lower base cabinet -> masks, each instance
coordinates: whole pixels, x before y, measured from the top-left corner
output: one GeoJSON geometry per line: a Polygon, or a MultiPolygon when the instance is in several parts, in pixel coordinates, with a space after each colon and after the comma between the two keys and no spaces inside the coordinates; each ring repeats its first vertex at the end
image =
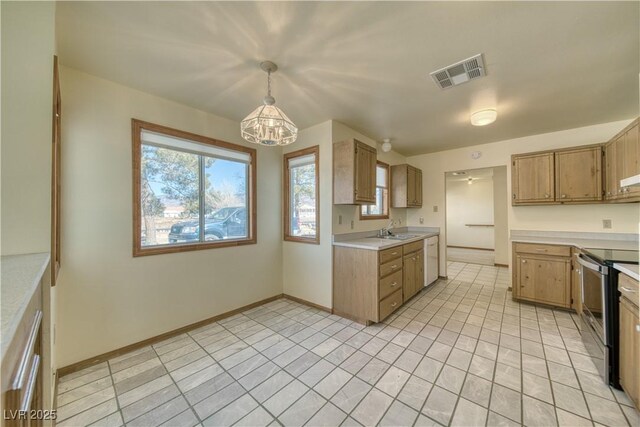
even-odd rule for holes
{"type": "Polygon", "coordinates": [[[640,408],[640,323],[638,315],[638,307],[635,306],[625,298],[621,296],[620,301],[619,315],[620,369],[619,373],[620,377],[620,383],[624,390],[635,404],[636,408],[640,408]]]}
{"type": "Polygon", "coordinates": [[[424,242],[422,240],[379,251],[338,246],[334,246],[333,275],[333,309],[334,313],[365,324],[382,321],[420,291],[425,285],[424,264],[424,242]]]}
{"type": "Polygon", "coordinates": [[[572,267],[571,262],[571,247],[565,246],[516,243],[513,246],[513,257],[514,263],[513,270],[512,293],[514,299],[545,304],[565,308],[571,308],[572,267]]]}

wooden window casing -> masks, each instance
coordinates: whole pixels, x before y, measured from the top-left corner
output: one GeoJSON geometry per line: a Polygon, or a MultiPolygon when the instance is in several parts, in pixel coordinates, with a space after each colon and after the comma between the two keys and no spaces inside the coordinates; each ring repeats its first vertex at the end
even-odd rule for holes
{"type": "Polygon", "coordinates": [[[257,243],[257,221],[256,198],[257,164],[257,158],[255,149],[159,125],[135,119],[132,120],[133,209],[133,257],[150,255],[174,253],[197,250],[202,250],[225,247],[248,245],[257,243]],[[172,244],[143,247],[141,239],[141,226],[142,222],[141,211],[141,169],[142,143],[141,134],[143,130],[213,146],[228,150],[249,154],[250,160],[248,165],[247,186],[247,238],[242,239],[207,241],[200,241],[192,243],[172,244]]]}
{"type": "Polygon", "coordinates": [[[288,153],[283,156],[283,215],[284,219],[283,230],[283,240],[288,241],[315,244],[320,244],[320,202],[319,179],[319,146],[315,146],[288,153]],[[315,159],[315,237],[295,236],[291,234],[291,211],[290,207],[291,203],[290,173],[289,162],[290,160],[309,155],[314,155],[315,159]]]}

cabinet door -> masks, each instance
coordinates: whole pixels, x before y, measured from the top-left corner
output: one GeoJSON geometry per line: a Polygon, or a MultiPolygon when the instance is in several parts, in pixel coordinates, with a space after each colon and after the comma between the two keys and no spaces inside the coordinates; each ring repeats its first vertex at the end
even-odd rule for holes
{"type": "Polygon", "coordinates": [[[416,169],[410,166],[407,166],[407,180],[406,184],[407,190],[407,206],[414,206],[416,199],[416,169]]]}
{"type": "Polygon", "coordinates": [[[640,405],[639,397],[640,391],[640,334],[636,330],[636,325],[638,325],[638,317],[631,305],[624,298],[620,298],[620,303],[619,318],[620,322],[619,326],[620,358],[620,383],[629,396],[634,401],[637,406],[640,405]]]}
{"type": "Polygon", "coordinates": [[[625,169],[626,143],[626,134],[622,134],[615,140],[613,142],[615,146],[615,174],[614,179],[616,190],[617,198],[624,198],[624,191],[620,184],[620,180],[624,178],[625,173],[625,169]]]}
{"type": "Polygon", "coordinates": [[[616,172],[616,145],[614,141],[610,141],[605,147],[605,176],[606,192],[605,196],[607,200],[612,200],[616,198],[618,193],[618,184],[616,180],[617,175],[616,172]]]}
{"type": "Polygon", "coordinates": [[[544,153],[542,154],[521,156],[515,157],[512,162],[512,189],[513,191],[512,200],[514,204],[523,203],[551,203],[555,201],[554,182],[554,153],[544,153]]]}
{"type": "Polygon", "coordinates": [[[556,197],[560,202],[571,201],[596,201],[602,199],[602,151],[601,147],[593,147],[589,148],[558,152],[555,155],[555,160],[556,172],[555,176],[556,186],[556,197]]]}
{"type": "Polygon", "coordinates": [[[415,283],[414,294],[420,292],[424,286],[425,282],[424,262],[424,258],[425,254],[423,248],[416,253],[416,278],[415,283]]]}
{"type": "Polygon", "coordinates": [[[355,170],[355,201],[364,203],[367,202],[375,203],[375,183],[376,153],[369,147],[365,144],[356,141],[355,170]]]}
{"type": "Polygon", "coordinates": [[[420,207],[422,206],[422,190],[423,192],[422,185],[422,171],[416,168],[415,173],[416,177],[415,192],[415,206],[420,207]]]}
{"type": "Polygon", "coordinates": [[[413,253],[408,255],[403,258],[403,302],[405,302],[411,298],[414,294],[415,289],[416,285],[416,255],[417,254],[413,253]]]}
{"type": "MultiPolygon", "coordinates": [[[[621,179],[631,177],[640,174],[640,138],[639,131],[640,126],[637,124],[625,133],[625,139],[624,175],[619,178],[621,179]]],[[[640,195],[640,186],[636,186],[634,187],[626,187],[623,191],[626,197],[628,197],[640,195]]]]}
{"type": "Polygon", "coordinates": [[[517,275],[518,297],[535,301],[535,268],[534,264],[535,260],[526,257],[518,256],[517,259],[518,262],[517,267],[518,270],[517,275]]]}

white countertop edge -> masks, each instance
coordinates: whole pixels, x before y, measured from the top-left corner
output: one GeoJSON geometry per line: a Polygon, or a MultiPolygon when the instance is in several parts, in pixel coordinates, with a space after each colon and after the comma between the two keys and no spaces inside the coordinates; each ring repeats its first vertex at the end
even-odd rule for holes
{"type": "Polygon", "coordinates": [[[345,247],[377,251],[387,249],[422,240],[439,235],[439,233],[416,233],[409,233],[411,234],[421,234],[417,237],[404,240],[400,240],[380,239],[373,237],[367,237],[350,241],[334,241],[333,246],[345,247]]]}
{"type": "Polygon", "coordinates": [[[614,268],[623,273],[635,279],[636,280],[640,281],[639,266],[636,264],[632,264],[614,263],[614,268]]]}
{"type": "Polygon", "coordinates": [[[588,248],[597,249],[608,249],[631,250],[638,250],[638,241],[608,240],[569,238],[560,237],[555,239],[550,237],[513,237],[509,240],[514,243],[535,243],[540,244],[563,245],[573,246],[579,249],[584,249],[588,248]]]}

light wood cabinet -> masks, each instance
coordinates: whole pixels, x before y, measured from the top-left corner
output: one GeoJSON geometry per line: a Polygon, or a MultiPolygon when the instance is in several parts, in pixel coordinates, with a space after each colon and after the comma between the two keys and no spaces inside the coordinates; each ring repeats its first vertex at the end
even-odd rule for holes
{"type": "Polygon", "coordinates": [[[610,140],[606,145],[605,150],[605,162],[607,169],[605,173],[606,179],[606,199],[611,201],[624,202],[640,201],[640,187],[621,187],[620,180],[640,174],[640,127],[637,119],[610,140]]]}
{"type": "Polygon", "coordinates": [[[421,207],[423,198],[422,191],[422,171],[419,169],[407,164],[395,165],[391,166],[391,207],[396,208],[421,207]]]}
{"type": "Polygon", "coordinates": [[[333,203],[354,205],[369,204],[376,204],[376,171],[377,153],[376,149],[355,139],[350,139],[345,141],[338,142],[333,145],[333,203]]]}
{"type": "Polygon", "coordinates": [[[420,240],[380,251],[338,246],[334,246],[333,287],[333,309],[334,313],[365,324],[382,321],[422,289],[424,285],[424,241],[420,240]]]}
{"type": "Polygon", "coordinates": [[[625,391],[638,408],[640,408],[640,323],[638,315],[638,308],[629,302],[625,297],[620,297],[619,319],[620,365],[619,373],[621,385],[625,391]]]}
{"type": "Polygon", "coordinates": [[[556,197],[560,202],[587,201],[597,201],[602,200],[602,164],[603,150],[601,146],[595,146],[561,151],[555,153],[555,171],[556,197]]]}
{"type": "Polygon", "coordinates": [[[571,247],[564,246],[524,244],[516,243],[513,247],[515,264],[513,268],[513,299],[540,303],[567,308],[571,308],[571,247]]]}
{"type": "Polygon", "coordinates": [[[538,154],[516,155],[512,156],[512,204],[516,205],[521,204],[538,204],[551,203],[555,202],[554,167],[554,153],[542,153],[538,154]]]}

